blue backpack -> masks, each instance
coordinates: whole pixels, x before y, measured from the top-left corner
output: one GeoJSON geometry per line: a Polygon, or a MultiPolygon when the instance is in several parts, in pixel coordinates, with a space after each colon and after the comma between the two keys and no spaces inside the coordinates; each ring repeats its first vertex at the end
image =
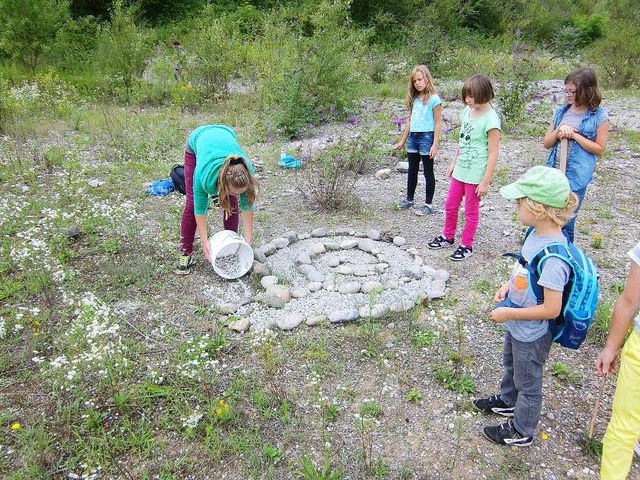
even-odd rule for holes
{"type": "MultiPolygon", "coordinates": [[[[547,259],[553,257],[559,258],[566,262],[571,268],[571,274],[563,293],[561,312],[557,318],[549,321],[549,326],[553,336],[553,341],[567,348],[578,349],[585,339],[597,309],[599,288],[598,277],[594,263],[582,250],[568,240],[567,246],[561,243],[551,243],[537,252],[528,263],[521,254],[517,255],[506,254],[516,257],[521,265],[529,271],[532,289],[539,305],[544,302],[543,288],[537,283],[541,274],[541,265],[547,259]]],[[[534,230],[530,227],[525,235],[525,239],[534,230]]]]}

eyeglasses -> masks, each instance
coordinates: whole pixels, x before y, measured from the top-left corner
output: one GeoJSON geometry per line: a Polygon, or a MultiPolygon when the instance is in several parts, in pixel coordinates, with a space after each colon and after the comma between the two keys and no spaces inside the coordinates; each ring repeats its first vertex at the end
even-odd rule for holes
{"type": "Polygon", "coordinates": [[[572,96],[576,94],[577,90],[575,89],[565,89],[565,93],[568,95],[572,95],[572,96]]]}

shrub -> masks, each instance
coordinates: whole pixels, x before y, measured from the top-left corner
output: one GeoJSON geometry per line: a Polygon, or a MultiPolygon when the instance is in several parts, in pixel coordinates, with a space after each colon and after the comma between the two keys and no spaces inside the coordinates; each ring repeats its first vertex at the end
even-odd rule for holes
{"type": "Polygon", "coordinates": [[[605,81],[615,88],[623,88],[638,85],[639,76],[637,66],[640,62],[640,37],[637,33],[640,28],[639,22],[632,19],[613,19],[608,22],[605,37],[597,40],[587,52],[588,58],[601,67],[605,81]]]}

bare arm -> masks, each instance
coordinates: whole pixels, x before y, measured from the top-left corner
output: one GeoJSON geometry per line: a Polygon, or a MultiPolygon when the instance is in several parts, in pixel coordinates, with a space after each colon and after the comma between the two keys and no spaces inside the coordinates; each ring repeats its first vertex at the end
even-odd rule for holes
{"type": "Polygon", "coordinates": [[[442,112],[441,105],[436,105],[433,110],[434,120],[434,138],[432,146],[429,154],[432,159],[437,155],[438,151],[438,147],[439,139],[441,134],[442,126],[442,112]]]}
{"type": "Polygon", "coordinates": [[[550,149],[556,144],[559,139],[558,134],[558,130],[554,130],[553,126],[553,122],[551,122],[545,135],[543,139],[543,145],[546,149],[550,149]]]}
{"type": "Polygon", "coordinates": [[[480,197],[487,194],[492,176],[495,170],[497,164],[499,148],[500,131],[497,129],[492,129],[487,133],[488,137],[488,147],[489,153],[487,167],[483,178],[476,189],[476,195],[480,197]]]}
{"type": "Polygon", "coordinates": [[[207,214],[203,215],[195,215],[198,233],[199,233],[202,245],[204,255],[207,261],[211,262],[209,241],[208,237],[207,218],[207,214]]]}
{"type": "Polygon", "coordinates": [[[254,214],[254,210],[245,210],[247,211],[242,211],[243,231],[244,238],[245,242],[251,245],[252,241],[252,230],[254,214]]]}
{"type": "Polygon", "coordinates": [[[495,323],[503,323],[507,320],[513,319],[520,320],[543,320],[555,318],[559,315],[562,307],[562,296],[563,292],[549,289],[544,287],[544,301],[542,304],[524,308],[501,307],[492,310],[489,316],[495,323]]]}
{"type": "Polygon", "coordinates": [[[573,131],[568,138],[572,139],[588,152],[594,154],[599,157],[603,155],[606,149],[608,138],[609,121],[606,121],[597,129],[595,141],[590,140],[577,132],[573,131]]]}
{"type": "Polygon", "coordinates": [[[630,271],[628,275],[625,287],[621,295],[616,302],[612,314],[611,328],[608,337],[606,345],[597,358],[596,365],[597,370],[600,375],[615,372],[617,368],[616,359],[620,351],[625,336],[634,316],[640,307],[640,266],[632,261],[630,271]]]}

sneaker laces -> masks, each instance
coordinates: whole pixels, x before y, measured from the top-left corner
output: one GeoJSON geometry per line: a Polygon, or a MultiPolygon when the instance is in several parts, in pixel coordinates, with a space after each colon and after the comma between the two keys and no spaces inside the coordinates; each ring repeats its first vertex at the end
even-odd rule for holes
{"type": "Polygon", "coordinates": [[[189,255],[183,254],[180,257],[179,266],[186,269],[189,265],[190,260],[191,258],[189,255]]]}

